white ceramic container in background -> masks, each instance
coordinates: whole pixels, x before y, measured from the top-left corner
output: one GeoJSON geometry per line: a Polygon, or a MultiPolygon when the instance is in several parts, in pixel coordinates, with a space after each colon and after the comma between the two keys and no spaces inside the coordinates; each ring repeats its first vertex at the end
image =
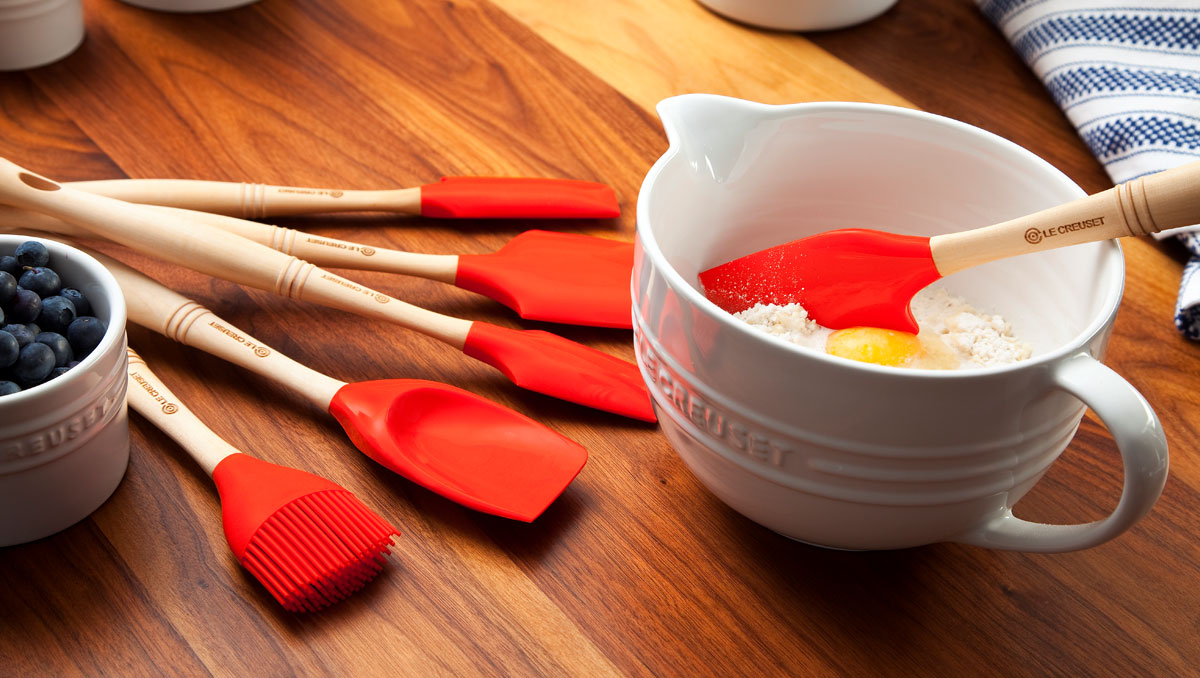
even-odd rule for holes
{"type": "Polygon", "coordinates": [[[128,4],[148,9],[170,12],[183,13],[193,13],[217,11],[231,9],[251,4],[258,0],[122,0],[128,4]]]}
{"type": "Polygon", "coordinates": [[[52,266],[68,284],[84,292],[96,316],[108,323],[108,329],[100,344],[79,365],[54,380],[18,393],[0,397],[0,546],[19,544],[54,534],[87,517],[107,500],[120,483],[128,464],[129,440],[126,404],[126,308],[121,291],[112,275],[92,257],[62,243],[41,238],[1,234],[0,251],[11,253],[21,241],[40,240],[50,249],[52,266]]]}
{"type": "Polygon", "coordinates": [[[697,273],[729,259],[831,228],[861,227],[930,236],[987,225],[1080,197],[1083,191],[1048,163],[1008,141],[958,121],[910,110],[871,104],[821,103],[770,106],[710,95],[686,95],[665,100],[657,106],[671,144],[643,182],[637,205],[637,244],[633,284],[636,358],[652,394],[663,430],[676,451],[711,491],[739,512],[779,533],[810,543],[845,549],[891,549],[951,540],[995,548],[1050,552],[1083,549],[1115,537],[1147,513],[1160,495],[1167,473],[1167,445],[1155,414],[1134,388],[1100,362],[1122,294],[1124,262],[1116,241],[1093,243],[993,262],[938,281],[982,310],[1003,315],[1035,350],[1032,359],[1014,365],[943,372],[882,367],[835,358],[759,332],[716,307],[698,291],[697,273]],[[1072,439],[1087,404],[1116,438],[1126,473],[1120,504],[1105,520],[1079,525],[1045,525],[1014,518],[1011,508],[1039,479],[1072,439]]]}
{"type": "Polygon", "coordinates": [[[48,64],[69,55],[80,45],[84,37],[84,24],[81,0],[0,0],[0,70],[23,70],[48,64]]]}
{"type": "Polygon", "coordinates": [[[878,16],[895,4],[897,0],[698,0],[701,4],[730,19],[760,27],[788,31],[811,31],[843,28],[865,22],[878,16]]]}

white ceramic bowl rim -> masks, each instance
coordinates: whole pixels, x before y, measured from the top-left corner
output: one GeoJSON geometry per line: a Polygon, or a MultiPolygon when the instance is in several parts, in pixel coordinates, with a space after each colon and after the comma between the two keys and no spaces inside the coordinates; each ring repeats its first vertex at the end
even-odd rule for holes
{"type": "MultiPolygon", "coordinates": [[[[115,342],[120,341],[125,332],[127,310],[123,295],[115,294],[107,297],[110,307],[110,314],[105,334],[101,341],[78,365],[59,377],[30,388],[3,397],[3,403],[7,406],[19,406],[24,400],[33,398],[50,388],[70,389],[76,380],[81,379],[83,374],[92,368],[109,347],[115,342]]],[[[21,241],[33,240],[43,243],[52,248],[51,255],[54,256],[54,249],[63,248],[70,250],[72,258],[88,271],[89,275],[104,285],[108,289],[119,290],[119,284],[109,271],[93,257],[65,243],[50,238],[20,235],[3,234],[5,240],[11,238],[21,241]]]]}
{"type": "MultiPolygon", "coordinates": [[[[902,379],[953,379],[1027,369],[1032,366],[1052,363],[1082,350],[1086,344],[1112,322],[1118,309],[1124,286],[1124,261],[1119,244],[1115,240],[1107,241],[1109,258],[1115,258],[1121,274],[1114,276],[1103,301],[1104,312],[1077,336],[1059,348],[1017,363],[998,366],[962,368],[954,370],[931,370],[895,368],[848,360],[825,354],[758,330],[717,306],[686,280],[667,260],[655,238],[649,216],[649,204],[654,182],[667,165],[681,150],[675,142],[673,129],[666,123],[666,129],[671,145],[649,170],[643,182],[636,212],[636,229],[646,255],[652,259],[674,289],[696,308],[728,328],[812,359],[825,361],[845,368],[871,371],[902,379]]],[[[925,121],[974,135],[1015,155],[1018,159],[1038,165],[1076,191],[1082,192],[1072,180],[1052,165],[1032,152],[1004,138],[972,125],[940,115],[888,105],[852,102],[818,102],[776,105],[719,97],[744,106],[762,111],[763,120],[793,117],[799,115],[836,113],[842,111],[891,115],[925,121]]]]}

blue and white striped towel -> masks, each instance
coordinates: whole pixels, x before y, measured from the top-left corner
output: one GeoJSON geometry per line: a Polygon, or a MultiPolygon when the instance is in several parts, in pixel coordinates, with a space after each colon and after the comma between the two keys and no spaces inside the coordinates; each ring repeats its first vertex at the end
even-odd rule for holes
{"type": "MultiPolygon", "coordinates": [[[[1200,159],[1200,0],[976,0],[982,12],[1000,28],[1018,53],[1041,80],[1095,156],[1101,161],[1115,184],[1200,159]]],[[[1187,338],[1200,341],[1200,226],[1157,234],[1178,237],[1192,255],[1185,267],[1175,313],[1175,326],[1187,338]]]]}

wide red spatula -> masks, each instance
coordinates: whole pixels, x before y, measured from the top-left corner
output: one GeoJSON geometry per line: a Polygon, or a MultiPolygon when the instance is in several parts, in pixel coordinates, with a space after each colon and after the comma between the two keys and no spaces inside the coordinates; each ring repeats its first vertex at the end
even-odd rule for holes
{"type": "Polygon", "coordinates": [[[620,213],[614,190],[602,183],[566,179],[527,177],[443,177],[440,182],[409,188],[377,190],[352,190],[177,179],[132,179],[77,182],[71,185],[79,189],[132,202],[171,206],[249,218],[317,213],[360,211],[387,211],[410,215],[442,218],[616,218],[620,213]]]}
{"type": "MultiPolygon", "coordinates": [[[[630,281],[634,254],[634,244],[596,237],[530,229],[512,239],[498,251],[486,254],[427,254],[371,246],[223,215],[187,210],[185,215],[320,266],[405,274],[443,282],[490,297],[515,310],[522,318],[539,321],[627,329],[632,329],[630,281]]],[[[71,235],[92,235],[80,228],[53,216],[0,206],[0,228],[19,229],[25,228],[71,235]]],[[[160,206],[146,206],[169,214],[180,209],[160,206]]]]}
{"type": "Polygon", "coordinates": [[[1136,179],[1096,194],[1012,220],[975,230],[929,237],[909,236],[862,229],[835,230],[773,247],[706,270],[698,275],[706,297],[728,312],[739,312],[759,303],[799,303],[818,324],[834,329],[863,325],[914,333],[919,331],[909,305],[914,293],[941,277],[994,260],[1071,245],[1126,236],[1144,235],[1200,222],[1200,161],[1136,179]]]}
{"type": "Polygon", "coordinates": [[[129,350],[128,395],[130,405],[181,445],[216,483],[221,498],[222,520],[228,544],[239,562],[290,612],[317,611],[352,594],[381,572],[394,536],[400,533],[343,487],[313,474],[259,460],[237,450],[210,430],[166,387],[135,352],[129,350]]]}
{"type": "Polygon", "coordinates": [[[357,448],[381,465],[453,501],[479,511],[528,522],[540,515],[568,486],[586,463],[588,453],[582,446],[530,418],[470,392],[433,381],[413,379],[393,379],[346,383],[303,366],[198,304],[102,253],[90,252],[115,276],[125,297],[130,320],[167,337],[213,354],[291,388],[334,416],[357,448]]]}

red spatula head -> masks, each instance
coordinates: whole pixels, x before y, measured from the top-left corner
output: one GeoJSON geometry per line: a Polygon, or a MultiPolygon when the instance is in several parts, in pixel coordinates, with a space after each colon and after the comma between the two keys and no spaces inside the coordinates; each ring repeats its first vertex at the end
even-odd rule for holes
{"type": "Polygon", "coordinates": [[[330,410],[360,450],[384,466],[457,503],[487,513],[528,522],[540,515],[578,474],[588,458],[584,447],[526,416],[467,391],[435,382],[397,379],[350,383],[340,388],[330,403],[330,410]]]}
{"type": "Polygon", "coordinates": [[[421,186],[421,216],[448,218],[614,218],[620,214],[614,190],[605,184],[584,181],[542,178],[475,177],[443,177],[440,183],[421,186]]]}
{"type": "Polygon", "coordinates": [[[630,280],[634,254],[634,244],[590,236],[531,230],[518,235],[497,252],[481,255],[460,255],[455,286],[490,297],[512,308],[524,319],[592,326],[632,329],[630,280]]]}
{"type": "Polygon", "coordinates": [[[536,330],[514,330],[476,321],[468,333],[463,353],[497,368],[518,386],[564,400],[650,422],[656,422],[648,391],[636,366],[626,361],[547,332],[536,330]]]}
{"type": "Polygon", "coordinates": [[[941,277],[933,260],[928,237],[908,236],[863,229],[843,229],[819,234],[754,253],[704,271],[699,276],[705,296],[730,313],[742,311],[758,303],[771,304],[799,303],[815,322],[836,330],[859,325],[915,333],[919,330],[908,303],[918,291],[941,277]]]}

